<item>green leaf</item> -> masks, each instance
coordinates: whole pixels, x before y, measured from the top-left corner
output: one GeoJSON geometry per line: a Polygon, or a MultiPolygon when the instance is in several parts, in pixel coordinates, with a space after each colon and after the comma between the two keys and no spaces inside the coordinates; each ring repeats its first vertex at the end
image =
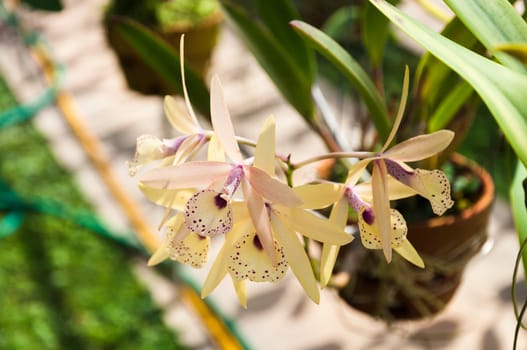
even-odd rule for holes
{"type": "Polygon", "coordinates": [[[369,110],[371,118],[381,139],[385,140],[388,136],[390,129],[390,121],[385,103],[379,94],[369,76],[355,60],[335,41],[327,35],[313,26],[301,21],[292,21],[291,24],[298,33],[321,54],[334,64],[358,90],[369,110]]]}
{"type": "Polygon", "coordinates": [[[62,2],[59,0],[22,0],[22,2],[31,6],[32,8],[41,10],[52,11],[57,12],[62,10],[63,8],[62,2]]]}
{"type": "Polygon", "coordinates": [[[459,84],[455,85],[436,108],[430,117],[428,124],[428,132],[433,132],[445,128],[452,119],[473,93],[473,88],[467,83],[464,81],[459,84]]]}
{"type": "Polygon", "coordinates": [[[496,58],[500,62],[512,69],[526,73],[527,69],[522,64],[512,57],[505,53],[495,49],[496,45],[511,43],[527,42],[527,25],[511,4],[506,0],[445,0],[445,2],[481,42],[496,58]]]}
{"type": "Polygon", "coordinates": [[[412,38],[455,71],[473,87],[488,107],[513,148],[523,164],[527,164],[527,120],[527,100],[524,95],[527,90],[527,76],[521,74],[481,56],[461,46],[437,33],[423,24],[409,17],[395,7],[382,0],[369,0],[397,26],[412,38]]]}
{"type": "Polygon", "coordinates": [[[389,20],[372,5],[369,3],[365,3],[364,10],[362,17],[362,39],[366,50],[374,67],[379,67],[382,63],[384,55],[384,49],[387,42],[389,31],[389,20]]]}
{"type": "Polygon", "coordinates": [[[500,51],[505,52],[514,57],[524,64],[527,64],[527,44],[523,43],[519,44],[510,43],[512,44],[501,44],[496,46],[495,49],[500,51]]]}
{"type": "MultiPolygon", "coordinates": [[[[519,241],[521,243],[527,239],[527,210],[525,198],[527,197],[523,186],[523,182],[527,177],[527,169],[519,162],[518,162],[510,191],[510,199],[513,216],[518,235],[519,241]]],[[[522,252],[522,258],[524,266],[524,271],[527,271],[527,249],[522,252]]]]}
{"type": "Polygon", "coordinates": [[[284,97],[303,117],[307,121],[311,123],[314,121],[314,105],[311,96],[311,83],[310,79],[300,68],[283,47],[273,34],[251,19],[248,15],[241,7],[227,3],[223,3],[222,5],[226,13],[237,28],[239,33],[259,63],[273,81],[284,97]]]}
{"type": "Polygon", "coordinates": [[[291,0],[256,0],[258,12],[262,20],[287,53],[300,69],[308,81],[311,86],[315,77],[316,68],[314,52],[309,48],[301,38],[289,25],[290,20],[300,19],[299,14],[291,0]]]}
{"type": "MultiPolygon", "coordinates": [[[[172,88],[179,94],[182,95],[182,88],[179,53],[170,45],[149,29],[137,22],[127,18],[113,16],[109,22],[109,30],[121,36],[131,49],[135,51],[140,58],[151,68],[172,88]]],[[[190,101],[204,117],[210,118],[209,92],[205,83],[199,75],[185,65],[185,75],[190,101]]]]}

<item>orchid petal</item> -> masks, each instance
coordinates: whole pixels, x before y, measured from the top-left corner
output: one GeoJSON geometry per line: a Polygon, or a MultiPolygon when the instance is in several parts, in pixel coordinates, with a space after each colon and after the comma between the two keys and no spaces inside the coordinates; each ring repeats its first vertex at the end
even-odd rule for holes
{"type": "Polygon", "coordinates": [[[345,182],[347,186],[353,187],[358,182],[362,175],[362,173],[367,166],[371,161],[371,159],[363,159],[353,164],[350,169],[348,173],[348,176],[346,182],[345,182]]]}
{"type": "Polygon", "coordinates": [[[235,202],[231,202],[233,221],[236,223],[244,220],[251,219],[247,204],[245,201],[233,201],[235,202]]]}
{"type": "Polygon", "coordinates": [[[271,225],[277,241],[282,245],[291,269],[307,294],[314,302],[318,304],[320,299],[320,295],[310,261],[296,233],[283,225],[277,217],[271,214],[271,225]]]}
{"type": "Polygon", "coordinates": [[[296,207],[302,205],[302,201],[298,195],[287,185],[271,177],[264,171],[258,168],[250,166],[245,166],[244,168],[247,178],[254,190],[271,203],[279,203],[289,207],[296,207]]]}
{"type": "Polygon", "coordinates": [[[238,298],[240,304],[245,310],[247,307],[247,298],[246,285],[245,280],[237,280],[231,277],[232,282],[235,289],[236,294],[238,298]]]}
{"type": "Polygon", "coordinates": [[[198,150],[204,141],[203,135],[195,134],[187,137],[181,144],[176,152],[174,156],[172,165],[177,165],[182,163],[186,161],[192,154],[198,150]]]}
{"type": "Polygon", "coordinates": [[[167,259],[168,259],[169,255],[168,248],[168,243],[165,239],[160,245],[158,248],[152,255],[149,259],[147,263],[147,266],[151,267],[156,265],[162,262],[167,259]]]}
{"type": "Polygon", "coordinates": [[[454,132],[447,130],[440,130],[430,134],[416,136],[393,146],[382,154],[381,157],[403,162],[412,162],[428,158],[444,150],[451,142],[454,136],[454,132]]]}
{"type": "Polygon", "coordinates": [[[225,235],[225,241],[211,267],[202,287],[201,293],[201,297],[204,298],[210,294],[218,285],[228,272],[227,265],[229,261],[229,257],[236,241],[243,235],[253,229],[252,223],[248,220],[238,223],[230,232],[225,235]]]}
{"type": "Polygon", "coordinates": [[[293,231],[298,232],[305,236],[320,242],[341,245],[349,243],[353,238],[352,236],[346,233],[342,228],[331,222],[328,219],[317,216],[313,213],[303,209],[297,208],[290,208],[282,207],[278,208],[274,205],[273,209],[273,213],[279,217],[283,224],[293,231]]]}
{"type": "Polygon", "coordinates": [[[143,186],[147,187],[163,189],[175,189],[180,188],[205,187],[218,178],[223,177],[227,177],[232,168],[231,164],[220,162],[197,161],[173,166],[153,169],[144,175],[140,182],[143,186]]]}
{"type": "MultiPolygon", "coordinates": [[[[403,184],[397,180],[390,176],[388,176],[387,180],[388,194],[389,200],[394,200],[406,198],[416,195],[417,193],[415,190],[403,184]]],[[[353,187],[353,189],[358,196],[363,200],[370,203],[373,201],[372,185],[371,182],[363,182],[353,187]]]]}
{"type": "Polygon", "coordinates": [[[417,266],[417,267],[424,268],[424,262],[415,249],[407,239],[404,239],[399,247],[394,247],[394,250],[400,255],[411,263],[417,266]]]}
{"type": "Polygon", "coordinates": [[[219,142],[219,141],[216,134],[213,134],[209,141],[208,150],[207,161],[225,162],[225,154],[223,148],[219,142]]]}
{"type": "Polygon", "coordinates": [[[222,87],[218,77],[214,76],[211,82],[211,119],[214,130],[218,137],[220,142],[224,148],[226,153],[234,163],[241,163],[243,160],[238,144],[237,144],[231,118],[224,99],[222,87]]]}
{"type": "MultiPolygon", "coordinates": [[[[365,248],[372,249],[383,249],[383,243],[379,231],[378,225],[375,224],[376,217],[373,218],[374,222],[371,222],[371,218],[366,212],[372,208],[363,207],[359,213],[358,218],[358,224],[362,243],[365,248]]],[[[407,225],[402,215],[396,210],[390,208],[390,221],[392,226],[390,228],[390,238],[388,242],[392,248],[398,248],[406,238],[407,230],[407,225]]]]}
{"type": "Polygon", "coordinates": [[[391,261],[392,255],[390,240],[390,229],[391,225],[390,218],[390,210],[387,185],[387,173],[386,166],[383,160],[376,160],[374,163],[372,175],[372,189],[373,199],[372,204],[374,212],[375,218],[373,225],[377,228],[381,242],[383,252],[388,263],[391,261]]]}
{"type": "Polygon", "coordinates": [[[187,202],[185,212],[185,223],[188,229],[204,237],[228,233],[232,228],[233,224],[231,207],[227,200],[223,198],[221,193],[208,189],[195,193],[187,202]]]}
{"type": "Polygon", "coordinates": [[[188,114],[190,117],[192,123],[199,129],[201,128],[198,122],[190,101],[187,90],[186,84],[184,64],[184,35],[182,35],[180,41],[180,67],[182,82],[182,88],[184,96],[185,103],[187,108],[188,114]]]}
{"type": "Polygon", "coordinates": [[[275,122],[273,117],[269,116],[266,120],[258,138],[255,151],[254,160],[254,166],[264,171],[270,176],[274,176],[275,170],[274,160],[275,158],[275,122]]]}
{"type": "Polygon", "coordinates": [[[210,237],[203,237],[190,231],[187,236],[183,240],[178,242],[170,241],[168,249],[171,260],[172,259],[195,268],[201,268],[207,260],[208,256],[208,252],[210,245],[210,237]]]}
{"type": "Polygon", "coordinates": [[[197,123],[197,120],[193,120],[189,113],[185,112],[179,105],[178,101],[174,97],[166,95],[164,99],[164,108],[165,114],[170,123],[176,130],[182,134],[187,135],[195,134],[201,132],[201,129],[197,123]]]}
{"type": "Polygon", "coordinates": [[[256,193],[252,188],[245,177],[242,180],[242,189],[246,199],[249,213],[261,243],[264,249],[273,263],[277,263],[277,257],[275,254],[272,232],[270,226],[268,212],[263,198],[256,193]]]}
{"type": "Polygon", "coordinates": [[[408,66],[405,66],[404,77],[403,82],[401,99],[398,111],[393,125],[389,135],[382,148],[381,147],[381,152],[384,152],[394,139],[396,134],[398,130],[403,117],[408,95],[409,79],[409,70],[408,66]]]}
{"type": "Polygon", "coordinates": [[[188,200],[197,190],[191,189],[177,189],[169,190],[154,188],[150,188],[140,183],[138,187],[143,193],[147,199],[158,205],[163,206],[169,208],[180,210],[184,210],[185,205],[188,200]]]}
{"type": "Polygon", "coordinates": [[[434,213],[441,216],[446,210],[453,206],[454,202],[451,198],[451,193],[450,184],[445,174],[439,170],[425,170],[421,169],[409,170],[405,169],[401,164],[391,161],[386,161],[388,172],[398,181],[412,189],[418,194],[429,200],[434,213]]]}
{"type": "Polygon", "coordinates": [[[257,235],[253,232],[249,232],[240,238],[235,244],[230,256],[230,260],[227,266],[232,278],[236,280],[250,280],[256,282],[277,282],[283,278],[288,268],[288,264],[282,248],[276,241],[273,242],[274,250],[274,254],[277,258],[276,262],[271,261],[264,249],[257,235]]]}
{"type": "MultiPolygon", "coordinates": [[[[321,288],[325,288],[330,280],[335,263],[339,252],[340,246],[338,245],[324,243],[322,250],[320,268],[320,282],[321,288]]],[[[340,227],[345,227],[348,217],[348,204],[346,198],[343,197],[335,203],[330,214],[329,221],[340,227]]]]}
{"type": "Polygon", "coordinates": [[[155,136],[149,135],[142,135],[137,139],[136,144],[136,152],[132,161],[128,163],[128,171],[130,176],[134,176],[139,168],[145,165],[150,162],[161,159],[165,156],[165,152],[163,150],[163,142],[155,136]]]}
{"type": "Polygon", "coordinates": [[[344,187],[342,185],[334,183],[321,183],[317,184],[308,184],[295,187],[292,189],[303,202],[300,208],[307,209],[315,209],[324,208],[336,202],[342,195],[344,187]]]}

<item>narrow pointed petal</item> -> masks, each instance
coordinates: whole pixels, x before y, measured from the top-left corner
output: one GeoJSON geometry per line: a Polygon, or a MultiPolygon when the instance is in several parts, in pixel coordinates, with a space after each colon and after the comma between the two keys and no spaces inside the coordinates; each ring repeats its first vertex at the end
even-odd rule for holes
{"type": "Polygon", "coordinates": [[[262,197],[255,193],[245,177],[242,179],[242,189],[247,202],[247,205],[251,219],[254,225],[257,234],[264,249],[271,260],[274,264],[278,261],[275,252],[272,233],[267,209],[264,201],[262,197]]]}
{"type": "MultiPolygon", "coordinates": [[[[320,273],[320,282],[321,288],[325,288],[330,280],[340,247],[339,245],[335,245],[324,243],[321,256],[320,273]]],[[[339,227],[345,228],[348,216],[348,204],[346,198],[342,198],[337,202],[336,202],[332,209],[329,220],[339,227]]]]}
{"type": "Polygon", "coordinates": [[[262,170],[252,166],[245,166],[244,170],[250,184],[254,189],[257,192],[269,202],[282,204],[289,207],[296,207],[301,205],[304,203],[299,196],[287,185],[271,177],[265,172],[262,170]]]}
{"type": "Polygon", "coordinates": [[[440,130],[430,134],[420,135],[406,140],[394,146],[383,153],[381,158],[387,158],[403,162],[412,162],[428,158],[444,150],[451,142],[454,136],[454,132],[447,130],[440,130]]]}
{"type": "MultiPolygon", "coordinates": [[[[394,178],[389,176],[387,180],[388,194],[389,199],[394,200],[406,198],[416,195],[417,193],[415,190],[402,183],[394,178]]],[[[357,195],[365,201],[371,203],[373,200],[372,186],[371,182],[363,182],[353,187],[353,189],[357,195]]]]}
{"type": "Polygon", "coordinates": [[[320,242],[341,245],[349,243],[353,238],[351,235],[346,233],[343,228],[329,221],[328,219],[320,217],[313,213],[303,209],[297,208],[291,208],[281,207],[279,208],[273,207],[273,213],[280,218],[281,222],[289,228],[290,230],[295,231],[305,236],[320,242]]]}
{"type": "Polygon", "coordinates": [[[165,96],[164,101],[164,108],[165,114],[170,123],[176,130],[182,134],[188,135],[197,133],[201,132],[201,129],[195,120],[185,111],[179,106],[178,101],[174,97],[170,96],[165,96]]]}
{"type": "Polygon", "coordinates": [[[204,298],[208,296],[218,285],[228,272],[227,264],[228,265],[230,255],[235,243],[239,238],[254,228],[250,220],[246,220],[238,223],[225,237],[225,241],[210,269],[201,290],[201,297],[204,298]]]}
{"type": "Polygon", "coordinates": [[[167,240],[164,240],[159,247],[149,259],[147,263],[147,266],[151,267],[156,265],[162,262],[167,259],[168,259],[169,255],[168,250],[168,245],[166,241],[167,240]]]}
{"type": "Polygon", "coordinates": [[[280,222],[276,216],[272,215],[271,218],[271,223],[276,239],[283,247],[286,256],[292,271],[309,297],[316,303],[318,304],[320,299],[320,295],[310,261],[306,253],[295,232],[290,230],[280,222]]]}
{"type": "Polygon", "coordinates": [[[185,224],[189,230],[203,236],[213,236],[219,234],[224,234],[230,231],[233,225],[232,214],[232,210],[229,203],[223,198],[221,193],[208,189],[195,193],[187,202],[185,212],[185,224]]]}
{"type": "Polygon", "coordinates": [[[342,185],[334,183],[322,183],[318,184],[308,184],[294,187],[293,190],[304,203],[299,208],[308,209],[317,209],[324,208],[336,202],[342,196],[344,188],[342,185]]]}
{"type": "Polygon", "coordinates": [[[240,304],[244,309],[247,309],[247,299],[246,284],[244,280],[239,281],[232,278],[231,277],[233,285],[240,304]]]}
{"type": "Polygon", "coordinates": [[[233,251],[231,253],[228,265],[229,272],[233,279],[240,280],[248,280],[256,282],[278,282],[283,278],[288,268],[288,264],[282,247],[275,241],[273,242],[274,252],[277,260],[274,264],[265,251],[257,235],[253,232],[249,232],[243,236],[235,243],[233,251]]]}
{"type": "Polygon", "coordinates": [[[407,186],[423,197],[429,200],[435,214],[440,215],[453,206],[454,202],[451,198],[451,191],[450,184],[445,174],[439,170],[408,169],[401,164],[396,162],[387,160],[386,162],[388,172],[398,181],[407,186]]]}
{"type": "MultiPolygon", "coordinates": [[[[359,213],[358,220],[358,224],[360,232],[361,241],[364,247],[368,249],[383,249],[383,243],[381,239],[378,227],[375,223],[376,218],[367,212],[371,210],[371,208],[363,208],[359,213]]],[[[407,234],[407,226],[405,220],[399,212],[393,209],[390,209],[390,219],[391,223],[389,244],[394,248],[399,247],[405,239],[407,234]]]]}
{"type": "Polygon", "coordinates": [[[224,148],[226,153],[234,163],[241,163],[243,160],[240,150],[235,138],[235,134],[230,115],[225,102],[221,85],[218,76],[213,76],[211,83],[211,119],[214,130],[218,137],[220,142],[224,148]]]}
{"type": "Polygon", "coordinates": [[[390,237],[390,229],[391,225],[390,218],[390,209],[387,188],[387,173],[386,166],[383,160],[376,160],[374,164],[372,176],[373,209],[375,217],[374,226],[377,226],[382,246],[382,250],[388,263],[391,261],[392,255],[390,237]]]}
{"type": "Polygon", "coordinates": [[[187,108],[188,115],[195,126],[201,129],[198,122],[190,101],[187,90],[186,83],[184,64],[184,35],[181,36],[180,43],[180,69],[182,81],[182,85],[185,103],[187,108]]]}
{"type": "Polygon", "coordinates": [[[184,210],[185,205],[188,200],[196,191],[192,189],[186,189],[178,190],[180,189],[167,190],[163,189],[151,188],[147,187],[140,183],[138,187],[140,189],[147,199],[158,205],[163,206],[169,208],[180,210],[184,210]]]}
{"type": "Polygon", "coordinates": [[[425,267],[424,262],[410,242],[407,239],[403,240],[403,241],[399,247],[394,247],[394,250],[400,255],[408,261],[418,267],[423,268],[425,267]]]}
{"type": "Polygon", "coordinates": [[[220,162],[197,161],[173,166],[153,169],[145,174],[139,182],[146,187],[165,189],[192,188],[193,187],[206,187],[218,178],[227,177],[232,168],[231,164],[220,162]]]}
{"type": "Polygon", "coordinates": [[[389,135],[385,143],[381,149],[381,153],[385,151],[394,139],[399,127],[403,117],[408,95],[409,79],[409,70],[408,66],[405,66],[404,77],[403,82],[401,99],[398,111],[393,125],[389,135]]]}
{"type": "Polygon", "coordinates": [[[173,165],[177,165],[183,163],[196,152],[199,150],[201,146],[204,142],[203,135],[195,134],[189,136],[182,142],[174,156],[173,165]]]}
{"type": "Polygon", "coordinates": [[[213,134],[209,140],[208,151],[207,161],[225,162],[225,154],[223,148],[219,142],[219,141],[216,134],[213,134]]]}
{"type": "Polygon", "coordinates": [[[275,172],[275,123],[274,118],[271,116],[266,119],[266,120],[258,138],[254,158],[254,166],[262,170],[270,176],[274,176],[275,172]]]}
{"type": "Polygon", "coordinates": [[[366,167],[371,161],[371,159],[363,159],[353,164],[348,173],[348,176],[346,181],[346,185],[351,187],[355,186],[360,179],[364,170],[366,167]]]}

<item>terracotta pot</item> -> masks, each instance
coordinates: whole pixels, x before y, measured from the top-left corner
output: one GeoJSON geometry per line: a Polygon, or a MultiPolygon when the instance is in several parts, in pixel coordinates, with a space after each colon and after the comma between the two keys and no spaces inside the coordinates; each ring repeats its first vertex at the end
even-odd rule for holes
{"type": "Polygon", "coordinates": [[[452,160],[455,165],[469,170],[481,179],[481,195],[473,205],[457,215],[449,215],[437,217],[418,223],[408,224],[408,238],[425,261],[425,268],[421,269],[412,265],[395,253],[391,264],[386,264],[381,252],[362,249],[361,245],[352,245],[351,249],[343,250],[339,257],[341,270],[349,268],[350,282],[338,292],[341,298],[354,308],[389,321],[420,318],[433,315],[441,311],[454,295],[461,281],[464,269],[469,261],[480,249],[487,238],[487,226],[494,195],[494,186],[491,176],[483,169],[476,164],[459,155],[455,155],[452,160]]]}

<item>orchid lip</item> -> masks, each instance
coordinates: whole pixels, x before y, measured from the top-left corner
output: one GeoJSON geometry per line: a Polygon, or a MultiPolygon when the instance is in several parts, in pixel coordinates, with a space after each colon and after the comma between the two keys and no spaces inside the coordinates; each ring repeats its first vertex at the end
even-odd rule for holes
{"type": "Polygon", "coordinates": [[[351,187],[346,187],[344,193],[348,202],[352,209],[358,212],[364,207],[369,207],[369,205],[359,197],[351,187]]]}
{"type": "Polygon", "coordinates": [[[236,165],[230,172],[227,178],[223,187],[223,189],[226,195],[230,198],[231,198],[236,191],[239,186],[241,182],[241,180],[244,174],[243,167],[242,165],[236,165]]]}
{"type": "Polygon", "coordinates": [[[368,208],[363,211],[362,216],[363,220],[369,225],[373,225],[373,224],[375,220],[375,216],[372,208],[368,208]]]}

